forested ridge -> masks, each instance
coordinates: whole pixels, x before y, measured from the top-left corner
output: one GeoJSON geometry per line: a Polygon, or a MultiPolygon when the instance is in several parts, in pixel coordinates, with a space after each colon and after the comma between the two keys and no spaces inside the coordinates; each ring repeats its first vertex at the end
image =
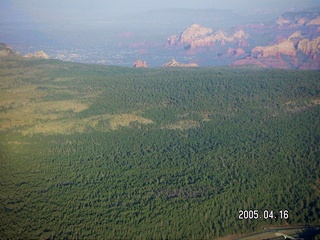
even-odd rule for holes
{"type": "Polygon", "coordinates": [[[7,60],[0,63],[0,239],[56,238],[89,239],[167,238],[172,239],[211,239],[233,234],[249,233],[270,226],[320,224],[320,71],[299,71],[240,68],[236,67],[145,69],[137,69],[68,63],[52,60],[7,60]],[[239,220],[239,210],[258,210],[262,218],[264,210],[273,211],[277,218],[239,220]],[[290,217],[280,219],[280,210],[287,210],[290,217]]]}

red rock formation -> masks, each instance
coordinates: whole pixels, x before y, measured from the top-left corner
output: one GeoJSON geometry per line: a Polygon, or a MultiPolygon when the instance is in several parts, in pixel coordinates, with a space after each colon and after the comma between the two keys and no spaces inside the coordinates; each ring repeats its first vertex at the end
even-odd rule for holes
{"type": "Polygon", "coordinates": [[[44,59],[49,59],[49,55],[47,54],[43,51],[39,51],[37,52],[33,53],[35,54],[29,53],[24,56],[25,58],[29,58],[44,59]]]}
{"type": "Polygon", "coordinates": [[[240,48],[238,48],[235,50],[236,52],[235,56],[238,57],[244,55],[245,53],[244,49],[240,48]]]}
{"type": "MultiPolygon", "coordinates": [[[[195,24],[191,25],[183,32],[168,38],[167,46],[183,46],[186,51],[182,54],[205,58],[197,61],[206,64],[206,59],[214,64],[219,61],[228,62],[235,65],[250,64],[267,67],[278,68],[309,69],[320,69],[320,12],[310,11],[312,12],[288,12],[279,17],[276,23],[248,25],[238,26],[232,35],[220,30],[214,32],[212,29],[195,24]],[[272,39],[273,43],[267,43],[266,39],[272,39]],[[264,42],[263,46],[256,43],[260,43],[264,42]],[[252,36],[246,34],[250,31],[252,36]],[[264,36],[269,36],[264,39],[261,38],[264,36]],[[250,42],[251,48],[248,47],[250,42]]],[[[170,65],[175,65],[175,62],[170,65]]]]}
{"type": "Polygon", "coordinates": [[[267,66],[268,68],[268,66],[264,64],[257,59],[253,58],[255,57],[250,56],[249,57],[242,59],[237,60],[231,65],[240,66],[245,65],[243,66],[249,65],[253,65],[266,68],[267,66]]]}
{"type": "Polygon", "coordinates": [[[227,43],[238,43],[238,46],[248,46],[247,40],[250,36],[243,31],[244,30],[239,30],[232,35],[233,36],[229,36],[224,32],[220,30],[215,32],[210,28],[201,26],[197,24],[190,25],[185,31],[176,35],[170,36],[167,40],[167,45],[170,46],[178,45],[183,46],[183,45],[188,46],[186,49],[190,49],[192,50],[198,47],[214,47],[217,42],[221,45],[225,45],[227,43]]]}
{"type": "Polygon", "coordinates": [[[234,56],[236,52],[233,48],[229,48],[227,52],[227,56],[228,55],[234,56]]]}
{"type": "Polygon", "coordinates": [[[249,38],[249,34],[247,34],[244,30],[240,30],[234,33],[233,38],[231,42],[235,42],[234,41],[238,42],[238,47],[245,47],[249,46],[249,44],[247,40],[249,38]]]}
{"type": "Polygon", "coordinates": [[[314,18],[305,25],[320,25],[320,16],[318,16],[314,18]]]}
{"type": "Polygon", "coordinates": [[[279,54],[283,54],[287,55],[294,56],[296,55],[296,51],[294,47],[294,43],[293,42],[289,40],[287,40],[280,42],[280,43],[269,46],[258,46],[252,49],[252,54],[258,57],[259,58],[261,57],[276,56],[279,54]]]}
{"type": "Polygon", "coordinates": [[[251,57],[235,61],[233,65],[252,64],[259,65],[263,64],[265,66],[273,68],[282,68],[289,69],[287,68],[310,69],[320,69],[320,37],[315,38],[310,40],[303,37],[299,31],[296,31],[287,38],[275,44],[267,46],[259,46],[252,49],[251,53],[251,57]],[[303,62],[299,60],[300,55],[298,55],[298,51],[305,55],[303,62]]]}
{"type": "Polygon", "coordinates": [[[212,29],[211,29],[207,27],[203,27],[197,24],[194,24],[190,26],[181,34],[180,40],[180,44],[188,43],[190,44],[194,41],[201,40],[199,39],[204,39],[208,36],[209,36],[213,33],[212,29]]]}
{"type": "Polygon", "coordinates": [[[253,65],[266,68],[273,68],[284,69],[288,69],[290,68],[290,64],[283,60],[280,55],[276,55],[278,56],[271,56],[261,59],[257,59],[252,56],[242,59],[237,60],[231,65],[238,65],[236,66],[243,65],[253,65]]]}
{"type": "Polygon", "coordinates": [[[316,55],[319,54],[320,54],[320,37],[318,37],[316,38],[311,40],[307,39],[302,39],[304,40],[299,41],[298,46],[298,50],[302,51],[304,54],[309,55],[314,59],[316,60],[318,56],[316,55]]]}
{"type": "Polygon", "coordinates": [[[146,61],[138,60],[134,62],[133,67],[136,68],[147,68],[148,66],[146,61]]]}
{"type": "Polygon", "coordinates": [[[172,60],[162,65],[162,67],[198,67],[198,64],[194,63],[191,63],[185,64],[177,62],[174,58],[172,60]]]}
{"type": "Polygon", "coordinates": [[[283,25],[292,23],[291,22],[291,21],[287,19],[285,19],[285,18],[281,16],[281,17],[278,18],[276,22],[277,24],[282,26],[283,25]]]}
{"type": "Polygon", "coordinates": [[[230,56],[238,57],[244,55],[245,53],[244,49],[240,48],[237,48],[236,50],[232,48],[229,48],[227,52],[227,55],[230,56]]]}

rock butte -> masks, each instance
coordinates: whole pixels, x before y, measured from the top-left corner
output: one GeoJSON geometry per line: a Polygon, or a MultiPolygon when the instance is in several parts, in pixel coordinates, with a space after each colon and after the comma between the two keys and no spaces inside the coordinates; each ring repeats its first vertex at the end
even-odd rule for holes
{"type": "Polygon", "coordinates": [[[177,62],[174,58],[172,60],[162,65],[162,67],[198,67],[198,64],[194,63],[185,64],[177,62]]]}
{"type": "Polygon", "coordinates": [[[146,61],[138,60],[134,62],[133,67],[136,68],[147,68],[148,66],[147,62],[146,61]]]}

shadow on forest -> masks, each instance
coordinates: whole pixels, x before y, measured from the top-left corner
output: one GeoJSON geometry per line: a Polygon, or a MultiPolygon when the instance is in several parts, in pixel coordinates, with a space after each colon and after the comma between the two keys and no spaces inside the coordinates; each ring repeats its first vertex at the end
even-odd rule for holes
{"type": "Polygon", "coordinates": [[[304,239],[315,239],[316,234],[317,235],[320,235],[320,228],[319,226],[315,227],[313,226],[314,227],[309,226],[311,227],[308,227],[303,230],[302,230],[298,233],[298,237],[304,239]]]}

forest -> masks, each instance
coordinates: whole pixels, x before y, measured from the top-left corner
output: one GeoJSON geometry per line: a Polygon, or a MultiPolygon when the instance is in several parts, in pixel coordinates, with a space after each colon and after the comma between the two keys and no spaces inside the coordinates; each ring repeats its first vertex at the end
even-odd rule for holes
{"type": "Polygon", "coordinates": [[[251,233],[270,226],[320,225],[320,71],[273,70],[261,68],[237,67],[132,69],[123,67],[104,66],[64,62],[56,60],[12,60],[0,60],[0,239],[214,239],[230,235],[251,233]],[[246,216],[241,220],[240,211],[258,211],[259,216],[246,216]]]}

